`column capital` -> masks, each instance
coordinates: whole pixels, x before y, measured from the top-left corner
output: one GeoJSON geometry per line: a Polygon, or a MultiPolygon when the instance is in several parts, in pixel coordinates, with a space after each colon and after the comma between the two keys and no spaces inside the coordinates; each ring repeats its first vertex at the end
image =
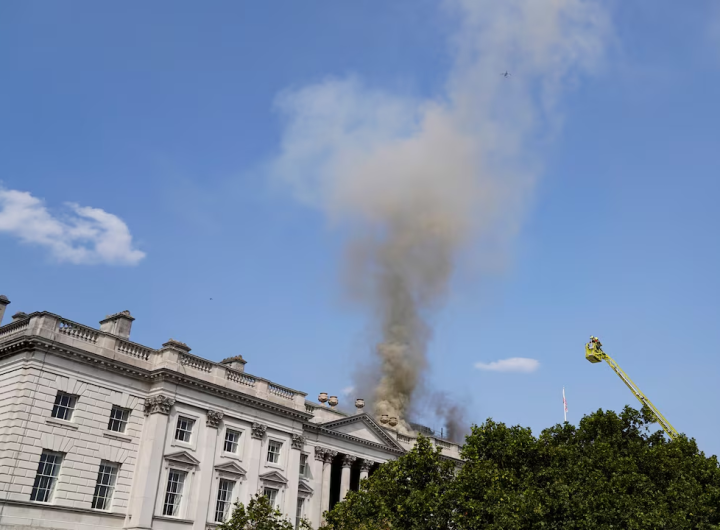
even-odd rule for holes
{"type": "Polygon", "coordinates": [[[315,459],[319,461],[323,461],[325,457],[325,455],[326,449],[322,447],[316,445],[314,449],[315,453],[315,459]]]}
{"type": "Polygon", "coordinates": [[[259,423],[254,422],[251,427],[251,433],[252,437],[258,439],[262,439],[265,435],[267,429],[267,425],[259,423]]]}
{"type": "Polygon", "coordinates": [[[224,415],[222,411],[211,410],[207,410],[206,419],[206,426],[217,429],[219,426],[219,424],[222,419],[224,415]]]}
{"type": "Polygon", "coordinates": [[[331,450],[327,449],[326,451],[325,449],[324,462],[327,463],[331,463],[333,459],[337,456],[338,452],[334,450],[331,450]]]}
{"type": "Polygon", "coordinates": [[[372,466],[376,463],[372,461],[367,459],[363,459],[360,466],[361,471],[365,472],[369,472],[372,467],[372,466]]]}
{"type": "Polygon", "coordinates": [[[303,447],[305,443],[305,437],[301,435],[297,434],[292,434],[291,443],[292,448],[295,449],[302,450],[303,447]]]}
{"type": "Polygon", "coordinates": [[[346,467],[348,468],[352,466],[353,464],[357,459],[357,457],[352,455],[344,455],[342,461],[342,467],[346,467]]]}
{"type": "Polygon", "coordinates": [[[173,406],[176,401],[168,396],[160,394],[146,399],[144,406],[144,413],[146,416],[157,413],[168,415],[172,406],[173,406]]]}

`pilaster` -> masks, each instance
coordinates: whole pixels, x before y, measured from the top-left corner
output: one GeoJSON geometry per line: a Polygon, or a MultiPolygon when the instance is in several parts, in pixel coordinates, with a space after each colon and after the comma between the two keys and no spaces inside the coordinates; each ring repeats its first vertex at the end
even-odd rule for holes
{"type": "Polygon", "coordinates": [[[322,486],[321,509],[320,513],[321,517],[321,524],[325,525],[324,513],[329,510],[330,498],[330,492],[331,470],[332,461],[337,455],[337,451],[327,449],[324,454],[322,477],[322,486]]]}
{"type": "Polygon", "coordinates": [[[156,497],[160,492],[159,478],[163,460],[163,455],[168,426],[169,412],[175,400],[165,395],[156,395],[145,400],[145,420],[134,476],[131,500],[128,511],[130,518],[127,528],[131,530],[136,529],[148,529],[152,527],[153,516],[156,503],[156,497]]]}
{"type": "Polygon", "coordinates": [[[205,530],[207,527],[207,522],[212,522],[211,514],[209,513],[209,507],[213,505],[213,500],[217,494],[217,486],[213,487],[215,482],[213,480],[218,428],[224,414],[220,411],[208,410],[206,414],[206,422],[199,474],[199,486],[197,493],[199,499],[193,526],[193,530],[205,530]]]}
{"type": "Polygon", "coordinates": [[[304,446],[305,440],[303,436],[298,434],[293,434],[289,454],[287,473],[288,482],[286,492],[284,503],[284,508],[283,512],[294,521],[297,506],[296,504],[298,496],[300,455],[304,446]]]}
{"type": "Polygon", "coordinates": [[[249,497],[253,496],[258,492],[260,471],[263,460],[262,447],[262,443],[267,430],[267,425],[255,422],[251,425],[251,445],[249,454],[248,483],[248,487],[247,492],[249,497]]]}

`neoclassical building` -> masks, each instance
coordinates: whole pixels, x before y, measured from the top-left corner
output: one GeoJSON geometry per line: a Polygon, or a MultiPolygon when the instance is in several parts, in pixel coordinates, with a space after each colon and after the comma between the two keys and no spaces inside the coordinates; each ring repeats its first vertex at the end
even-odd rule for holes
{"type": "MultiPolygon", "coordinates": [[[[187,344],[170,339],[159,350],[129,341],[133,318],[126,310],[103,319],[98,330],[47,312],[17,313],[3,326],[1,320],[9,301],[0,295],[0,529],[31,528],[87,530],[114,529],[211,530],[227,517],[235,501],[246,503],[255,492],[264,493],[290,519],[306,518],[317,528],[324,513],[381,464],[399,456],[412,447],[416,439],[401,434],[362,411],[349,415],[329,406],[306,400],[306,394],[244,371],[246,361],[240,355],[217,363],[192,355],[187,344]]],[[[459,458],[459,447],[446,440],[430,437],[448,458],[459,458]]]]}

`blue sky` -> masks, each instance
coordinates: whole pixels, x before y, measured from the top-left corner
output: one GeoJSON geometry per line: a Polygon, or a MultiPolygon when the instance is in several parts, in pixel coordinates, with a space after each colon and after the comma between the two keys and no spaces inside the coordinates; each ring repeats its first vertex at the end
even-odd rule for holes
{"type": "MultiPolygon", "coordinates": [[[[247,371],[315,395],[322,391],[340,395],[352,382],[353,365],[368,355],[368,313],[343,297],[341,259],[348,232],[321,209],[306,205],[269,169],[280,160],[293,118],[278,108],[279,97],[350,76],[366,91],[387,93],[401,101],[442,101],[457,63],[454,47],[463,18],[430,0],[343,2],[214,2],[210,5],[179,1],[112,5],[78,1],[43,3],[25,0],[0,6],[0,181],[4,194],[0,206],[0,291],[13,301],[9,312],[46,310],[92,325],[109,313],[129,309],[136,318],[132,339],[156,347],[171,337],[187,342],[196,354],[215,360],[240,353],[248,360],[247,371]],[[67,229],[82,213],[96,216],[67,229]]],[[[597,4],[610,22],[599,34],[602,56],[586,73],[588,58],[581,54],[571,68],[580,72],[559,91],[548,121],[539,119],[517,156],[534,180],[511,215],[518,231],[504,238],[501,251],[488,259],[483,246],[467,244],[443,309],[435,316],[428,377],[433,388],[442,389],[467,405],[469,421],[495,420],[540,429],[562,420],[561,388],[565,385],[572,422],[599,408],[619,410],[634,399],[610,368],[585,362],[582,345],[593,333],[678,429],[697,439],[704,452],[720,451],[718,419],[720,356],[713,332],[717,329],[720,261],[718,196],[720,59],[720,8],[711,0],[686,6],[660,0],[642,5],[597,4]],[[516,357],[536,359],[540,366],[532,372],[477,370],[474,365],[516,357]]],[[[514,69],[503,86],[504,91],[530,94],[498,103],[507,113],[506,129],[514,133],[523,106],[537,101],[540,72],[530,81],[514,69]]]]}

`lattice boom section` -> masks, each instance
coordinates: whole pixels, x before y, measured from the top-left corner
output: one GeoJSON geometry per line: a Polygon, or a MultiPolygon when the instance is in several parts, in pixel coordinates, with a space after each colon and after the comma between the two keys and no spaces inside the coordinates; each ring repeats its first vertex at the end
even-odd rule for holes
{"type": "Polygon", "coordinates": [[[212,370],[213,363],[190,355],[180,354],[180,364],[187,366],[196,370],[208,373],[212,370]]]}
{"type": "Polygon", "coordinates": [[[136,344],[124,341],[118,340],[117,343],[116,350],[120,353],[133,357],[144,360],[148,360],[153,350],[136,344]]]}
{"type": "Polygon", "coordinates": [[[251,387],[254,387],[256,383],[256,379],[253,377],[243,373],[227,369],[227,374],[226,376],[229,381],[239,384],[251,387]]]}
{"type": "Polygon", "coordinates": [[[288,389],[270,383],[268,386],[268,391],[271,393],[290,400],[294,399],[295,393],[288,389]]]}
{"type": "Polygon", "coordinates": [[[77,339],[93,343],[93,344],[97,342],[99,335],[97,331],[66,320],[58,320],[58,330],[59,332],[77,339]]]}

